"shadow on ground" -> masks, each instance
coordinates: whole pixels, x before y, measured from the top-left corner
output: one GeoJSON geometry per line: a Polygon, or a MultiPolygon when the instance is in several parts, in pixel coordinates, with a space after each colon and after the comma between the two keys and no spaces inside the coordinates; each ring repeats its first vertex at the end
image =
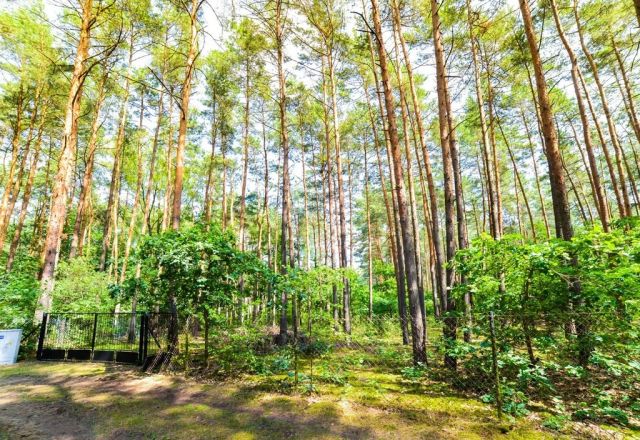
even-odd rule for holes
{"type": "Polygon", "coordinates": [[[158,375],[145,375],[132,368],[107,364],[26,362],[13,367],[0,368],[0,433],[0,439],[158,439],[162,438],[175,439],[364,439],[379,438],[400,439],[423,438],[433,439],[538,438],[553,437],[527,424],[515,428],[505,433],[488,412],[475,402],[449,397],[420,396],[416,391],[406,394],[392,390],[382,390],[383,398],[369,404],[354,392],[345,391],[311,396],[285,395],[267,391],[251,383],[197,383],[178,376],[158,375]]]}

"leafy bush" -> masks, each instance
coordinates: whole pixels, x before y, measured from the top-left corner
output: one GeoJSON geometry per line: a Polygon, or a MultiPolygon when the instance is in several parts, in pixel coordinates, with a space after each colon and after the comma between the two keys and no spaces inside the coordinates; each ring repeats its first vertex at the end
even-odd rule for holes
{"type": "Polygon", "coordinates": [[[61,261],[58,267],[57,277],[55,287],[52,295],[53,301],[52,311],[61,312],[113,311],[116,302],[110,293],[108,273],[100,272],[95,270],[90,260],[80,257],[65,261],[61,261]]]}
{"type": "Polygon", "coordinates": [[[31,325],[33,318],[39,293],[39,284],[34,275],[37,273],[37,261],[33,259],[18,260],[11,273],[4,272],[0,272],[0,328],[24,328],[31,325]]]}

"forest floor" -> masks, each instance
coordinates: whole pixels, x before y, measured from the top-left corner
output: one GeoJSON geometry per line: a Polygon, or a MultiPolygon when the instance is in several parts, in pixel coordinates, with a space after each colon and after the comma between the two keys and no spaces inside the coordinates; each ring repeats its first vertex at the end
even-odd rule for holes
{"type": "Polygon", "coordinates": [[[0,439],[200,439],[286,439],[374,439],[487,439],[491,438],[532,439],[559,438],[557,433],[542,429],[540,418],[533,416],[499,423],[491,407],[475,400],[435,393],[406,391],[390,382],[381,393],[382,399],[371,398],[370,393],[355,384],[333,393],[330,388],[311,395],[285,394],[271,391],[249,376],[237,381],[205,382],[186,379],[178,375],[144,374],[134,368],[110,364],[35,362],[26,361],[13,366],[0,367],[0,439]]]}

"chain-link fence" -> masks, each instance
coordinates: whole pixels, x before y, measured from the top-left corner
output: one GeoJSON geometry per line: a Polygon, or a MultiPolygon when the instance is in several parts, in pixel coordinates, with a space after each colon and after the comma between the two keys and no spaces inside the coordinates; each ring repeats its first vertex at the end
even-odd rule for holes
{"type": "Polygon", "coordinates": [[[239,328],[192,318],[181,320],[180,340],[168,369],[180,369],[199,376],[250,377],[269,389],[285,392],[346,394],[367,404],[408,409],[419,412],[427,403],[417,396],[428,395],[454,399],[467,399],[493,409],[494,417],[508,419],[540,414],[543,428],[583,438],[624,438],[624,430],[637,424],[640,413],[640,332],[636,322],[621,311],[617,313],[564,313],[529,315],[480,314],[426,320],[424,336],[425,361],[415,363],[410,324],[404,333],[397,317],[356,318],[351,321],[351,334],[344,333],[342,321],[334,321],[330,315],[311,321],[304,319],[288,334],[289,344],[282,348],[275,344],[278,328],[245,323],[239,328]]]}

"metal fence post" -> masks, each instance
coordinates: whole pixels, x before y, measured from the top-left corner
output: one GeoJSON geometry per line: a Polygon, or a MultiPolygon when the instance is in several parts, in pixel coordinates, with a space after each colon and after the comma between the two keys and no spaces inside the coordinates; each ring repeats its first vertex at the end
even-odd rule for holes
{"type": "Polygon", "coordinates": [[[502,399],[500,385],[500,378],[497,355],[496,337],[495,332],[494,312],[492,310],[489,315],[490,321],[490,331],[492,354],[492,371],[494,376],[495,384],[495,391],[497,410],[498,417],[501,419],[502,417],[502,399]]]}
{"type": "Polygon", "coordinates": [[[46,328],[48,317],[48,313],[44,313],[42,319],[39,337],[37,352],[37,360],[41,360],[42,359],[42,355],[44,340],[46,333],[46,328]]]}
{"type": "Polygon", "coordinates": [[[141,314],[140,317],[139,341],[138,358],[138,365],[143,365],[144,353],[145,338],[144,336],[146,331],[145,318],[146,314],[141,314]]]}
{"type": "Polygon", "coordinates": [[[146,362],[147,355],[148,351],[148,344],[149,322],[149,314],[145,312],[143,315],[144,326],[144,331],[143,331],[141,336],[143,348],[142,349],[142,363],[146,362]]]}
{"type": "Polygon", "coordinates": [[[94,322],[92,335],[91,348],[92,355],[95,349],[95,345],[97,328],[98,315],[96,312],[94,315],[94,322]]]}

